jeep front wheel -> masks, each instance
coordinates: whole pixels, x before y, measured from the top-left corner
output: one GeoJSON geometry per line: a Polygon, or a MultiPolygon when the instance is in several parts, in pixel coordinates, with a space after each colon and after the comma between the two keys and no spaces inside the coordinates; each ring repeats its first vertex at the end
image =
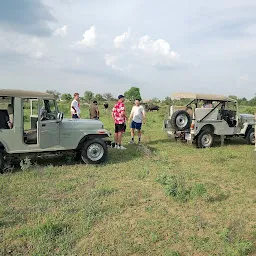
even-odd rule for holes
{"type": "Polygon", "coordinates": [[[246,138],[246,143],[250,145],[254,145],[255,143],[255,133],[254,128],[251,128],[247,134],[245,140],[246,138]]]}
{"type": "Polygon", "coordinates": [[[208,130],[204,130],[198,135],[197,140],[197,144],[199,148],[209,148],[213,145],[214,139],[214,135],[212,131],[208,130]]]}
{"type": "Polygon", "coordinates": [[[4,169],[4,156],[3,152],[0,151],[0,173],[3,173],[4,169]]]}
{"type": "Polygon", "coordinates": [[[81,152],[81,158],[85,164],[99,164],[106,161],[108,152],[106,144],[102,139],[94,138],[96,139],[92,139],[85,142],[81,152]]]}

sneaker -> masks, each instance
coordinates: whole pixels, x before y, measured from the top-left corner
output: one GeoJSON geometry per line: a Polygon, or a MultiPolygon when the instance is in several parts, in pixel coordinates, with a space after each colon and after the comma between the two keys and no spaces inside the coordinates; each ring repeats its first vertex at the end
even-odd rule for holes
{"type": "Polygon", "coordinates": [[[117,145],[114,146],[115,149],[119,149],[119,146],[117,145]]]}
{"type": "Polygon", "coordinates": [[[134,140],[132,140],[128,143],[133,144],[134,144],[134,140]]]}
{"type": "Polygon", "coordinates": [[[126,148],[122,146],[118,146],[118,149],[122,150],[126,150],[126,148]]]}

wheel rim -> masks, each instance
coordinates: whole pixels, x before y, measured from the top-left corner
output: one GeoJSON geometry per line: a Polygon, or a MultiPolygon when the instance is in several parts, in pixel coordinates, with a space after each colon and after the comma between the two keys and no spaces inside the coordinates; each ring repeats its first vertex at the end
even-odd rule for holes
{"type": "Polygon", "coordinates": [[[201,140],[203,148],[204,147],[210,147],[212,143],[213,138],[212,137],[210,134],[207,134],[203,135],[201,140]]]}
{"type": "Polygon", "coordinates": [[[103,157],[104,153],[104,149],[102,145],[95,143],[91,144],[87,149],[87,156],[90,160],[95,162],[96,161],[100,160],[103,157]]]}
{"type": "Polygon", "coordinates": [[[181,114],[179,115],[178,115],[176,119],[176,123],[177,127],[182,128],[183,128],[187,125],[188,121],[188,117],[185,115],[181,114]]]}
{"type": "Polygon", "coordinates": [[[250,142],[253,144],[255,144],[255,134],[253,131],[250,135],[250,142]]]}

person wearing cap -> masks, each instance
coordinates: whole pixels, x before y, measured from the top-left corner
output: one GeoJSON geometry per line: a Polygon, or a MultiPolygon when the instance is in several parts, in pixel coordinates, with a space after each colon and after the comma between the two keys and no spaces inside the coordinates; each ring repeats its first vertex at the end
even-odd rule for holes
{"type": "Polygon", "coordinates": [[[146,119],[145,111],[143,106],[140,103],[140,99],[136,99],[135,102],[135,104],[132,109],[130,115],[128,123],[132,120],[130,127],[131,129],[131,139],[130,143],[133,144],[134,144],[134,138],[135,130],[139,131],[138,132],[138,143],[142,142],[141,141],[141,137],[142,131],[141,133],[142,123],[145,123],[146,119]]]}
{"type": "Polygon", "coordinates": [[[90,107],[90,119],[94,119],[98,120],[99,118],[99,111],[97,102],[96,100],[94,101],[93,102],[90,107]]]}
{"type": "Polygon", "coordinates": [[[125,130],[126,112],[125,106],[124,103],[125,99],[123,95],[119,95],[118,97],[118,101],[113,108],[112,112],[112,116],[115,126],[115,137],[114,135],[115,141],[115,148],[124,150],[126,148],[122,146],[122,134],[125,130]]]}
{"type": "Polygon", "coordinates": [[[71,110],[72,118],[77,119],[77,118],[81,118],[80,113],[79,95],[79,93],[74,93],[74,98],[71,104],[71,110]]]}

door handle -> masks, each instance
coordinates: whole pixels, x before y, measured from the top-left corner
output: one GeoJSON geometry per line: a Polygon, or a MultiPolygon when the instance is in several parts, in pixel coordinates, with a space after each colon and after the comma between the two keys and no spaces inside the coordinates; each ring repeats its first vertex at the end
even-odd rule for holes
{"type": "Polygon", "coordinates": [[[42,127],[45,127],[46,125],[47,124],[42,124],[42,127]]]}

